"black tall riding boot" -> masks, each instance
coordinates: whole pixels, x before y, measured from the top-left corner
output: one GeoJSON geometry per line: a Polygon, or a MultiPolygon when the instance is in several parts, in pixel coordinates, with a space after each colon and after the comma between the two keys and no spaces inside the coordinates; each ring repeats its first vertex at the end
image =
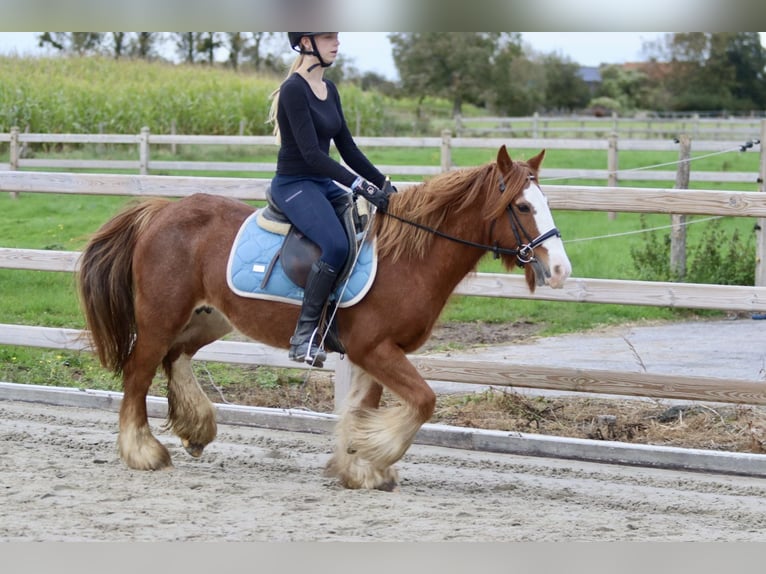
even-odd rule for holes
{"type": "Polygon", "coordinates": [[[317,330],[324,306],[331,293],[339,272],[321,260],[313,263],[307,279],[300,316],[294,333],[290,340],[289,359],[299,362],[304,361],[317,367],[322,367],[327,354],[318,346],[320,342],[317,330]]]}

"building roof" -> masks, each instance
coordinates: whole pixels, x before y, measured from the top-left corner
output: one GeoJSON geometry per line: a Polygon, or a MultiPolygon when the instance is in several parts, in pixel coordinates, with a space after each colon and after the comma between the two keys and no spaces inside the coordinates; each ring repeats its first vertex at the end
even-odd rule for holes
{"type": "Polygon", "coordinates": [[[599,68],[597,67],[583,66],[579,68],[578,73],[581,79],[587,83],[600,83],[602,79],[599,68]]]}

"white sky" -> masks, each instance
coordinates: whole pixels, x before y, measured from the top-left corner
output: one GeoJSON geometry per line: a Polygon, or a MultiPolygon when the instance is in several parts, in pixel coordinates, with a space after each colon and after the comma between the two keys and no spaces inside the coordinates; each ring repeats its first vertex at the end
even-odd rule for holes
{"type": "MultiPolygon", "coordinates": [[[[567,57],[583,66],[597,66],[603,63],[620,63],[628,61],[639,61],[642,57],[643,42],[656,40],[665,33],[659,32],[522,32],[522,41],[534,50],[543,54],[556,53],[567,57]]],[[[390,79],[395,79],[397,75],[392,56],[387,32],[342,32],[340,36],[341,51],[361,72],[372,71],[390,79]]],[[[0,32],[0,54],[39,55],[43,51],[36,45],[36,32],[0,32]]],[[[761,32],[762,43],[766,44],[766,33],[761,32]]]]}

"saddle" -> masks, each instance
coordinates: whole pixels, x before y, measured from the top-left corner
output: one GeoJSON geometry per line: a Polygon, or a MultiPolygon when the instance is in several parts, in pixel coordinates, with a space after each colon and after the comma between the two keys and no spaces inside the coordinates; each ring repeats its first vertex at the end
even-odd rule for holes
{"type": "MultiPolygon", "coordinates": [[[[259,211],[256,218],[257,225],[267,231],[285,236],[281,247],[271,261],[263,279],[263,284],[267,283],[275,263],[279,259],[288,278],[300,287],[305,288],[311,265],[321,257],[321,249],[312,241],[295,228],[287,217],[273,202],[270,186],[266,191],[267,206],[259,211]]],[[[365,230],[369,216],[366,201],[362,201],[362,206],[358,206],[353,196],[349,194],[335,199],[332,203],[334,210],[344,229],[349,247],[349,254],[338,275],[337,284],[341,283],[347,278],[353,267],[360,244],[359,234],[365,230]]]]}
{"type": "MultiPolygon", "coordinates": [[[[270,186],[266,191],[267,206],[257,212],[256,224],[265,230],[285,237],[280,248],[272,258],[267,268],[261,283],[262,287],[267,284],[276,263],[280,262],[286,276],[299,287],[305,288],[311,267],[321,256],[321,249],[295,227],[273,201],[270,186]]],[[[361,242],[360,235],[364,230],[370,217],[366,201],[361,201],[360,207],[352,194],[336,198],[332,203],[334,210],[344,229],[349,247],[349,254],[336,279],[336,287],[347,279],[353,268],[361,242]]],[[[326,331],[325,340],[328,350],[342,353],[346,352],[338,337],[335,322],[327,326],[327,303],[320,324],[320,332],[326,331]]]]}

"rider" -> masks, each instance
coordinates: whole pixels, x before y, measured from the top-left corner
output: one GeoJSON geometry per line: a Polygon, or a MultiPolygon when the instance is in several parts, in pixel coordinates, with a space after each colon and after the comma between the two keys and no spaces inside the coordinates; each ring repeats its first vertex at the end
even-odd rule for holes
{"type": "Polygon", "coordinates": [[[290,340],[289,359],[321,366],[326,357],[317,340],[316,333],[323,308],[331,293],[348,254],[347,236],[330,201],[348,192],[334,182],[342,184],[369,201],[383,212],[387,208],[389,187],[384,176],[357,147],[344,118],[339,94],[335,85],[323,77],[324,71],[336,58],[339,44],[337,32],[287,32],[291,48],[299,53],[286,79],[274,93],[269,120],[275,123],[274,132],[280,142],[276,172],[271,184],[272,199],[298,229],[321,248],[321,258],[312,265],[305,288],[300,316],[294,333],[290,340]],[[331,140],[346,163],[354,172],[343,166],[328,154],[331,140]]]}

